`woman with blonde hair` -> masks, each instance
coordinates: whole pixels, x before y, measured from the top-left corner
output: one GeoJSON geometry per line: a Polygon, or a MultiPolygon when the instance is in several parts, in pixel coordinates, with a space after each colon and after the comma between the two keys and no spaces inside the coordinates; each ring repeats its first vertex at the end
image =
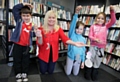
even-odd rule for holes
{"type": "Polygon", "coordinates": [[[37,37],[37,41],[36,42],[38,46],[39,49],[38,52],[39,63],[40,71],[43,75],[44,74],[47,72],[50,74],[52,74],[54,70],[56,61],[58,60],[58,56],[59,42],[60,38],[64,44],[69,44],[74,45],[78,47],[86,46],[84,45],[86,44],[79,42],[74,42],[67,37],[64,33],[64,32],[61,28],[57,23],[57,17],[55,11],[51,10],[49,10],[46,14],[44,19],[44,23],[43,26],[42,26],[38,29],[35,31],[37,37]]]}

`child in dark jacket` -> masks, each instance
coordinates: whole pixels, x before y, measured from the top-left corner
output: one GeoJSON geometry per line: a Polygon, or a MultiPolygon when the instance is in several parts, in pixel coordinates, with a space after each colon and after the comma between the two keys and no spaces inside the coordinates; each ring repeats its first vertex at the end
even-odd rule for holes
{"type": "Polygon", "coordinates": [[[29,60],[30,55],[29,54],[29,46],[32,45],[32,38],[33,32],[30,30],[33,30],[32,24],[34,23],[31,22],[32,10],[32,5],[28,3],[22,3],[15,5],[13,8],[13,14],[16,24],[16,26],[14,32],[13,32],[10,40],[14,43],[13,52],[13,62],[16,78],[16,82],[26,82],[28,81],[27,74],[28,74],[29,60]]]}

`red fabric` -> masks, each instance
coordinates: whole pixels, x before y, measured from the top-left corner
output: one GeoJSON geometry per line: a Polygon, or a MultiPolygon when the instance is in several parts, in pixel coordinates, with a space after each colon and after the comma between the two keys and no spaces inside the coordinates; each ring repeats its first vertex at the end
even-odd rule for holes
{"type": "Polygon", "coordinates": [[[22,30],[20,36],[19,42],[16,43],[23,46],[25,46],[29,45],[30,33],[31,27],[32,29],[32,24],[31,23],[28,25],[27,25],[23,22],[22,26],[22,30]]]}
{"type": "Polygon", "coordinates": [[[39,52],[38,57],[42,60],[46,62],[49,62],[49,58],[50,54],[49,55],[50,51],[50,47],[49,49],[47,49],[48,45],[47,46],[48,42],[52,47],[52,61],[55,62],[58,60],[58,53],[59,43],[59,39],[61,39],[66,45],[66,41],[70,39],[64,34],[64,33],[62,29],[60,27],[59,30],[57,32],[49,33],[45,34],[42,28],[39,29],[42,31],[42,36],[43,34],[42,38],[43,40],[43,44],[40,45],[37,40],[36,44],[37,43],[39,48],[39,52]]]}

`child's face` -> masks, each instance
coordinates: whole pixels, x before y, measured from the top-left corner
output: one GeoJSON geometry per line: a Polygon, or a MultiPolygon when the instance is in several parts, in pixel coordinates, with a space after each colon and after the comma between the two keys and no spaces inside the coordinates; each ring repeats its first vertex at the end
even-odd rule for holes
{"type": "Polygon", "coordinates": [[[25,23],[29,23],[31,19],[31,14],[26,14],[22,13],[21,15],[22,19],[25,23]]]}
{"type": "Polygon", "coordinates": [[[55,15],[50,15],[48,18],[48,25],[50,26],[54,26],[55,22],[55,15]]]}
{"type": "Polygon", "coordinates": [[[79,26],[76,30],[77,35],[78,34],[82,34],[84,30],[84,26],[83,25],[79,25],[79,26]]]}
{"type": "Polygon", "coordinates": [[[101,25],[104,24],[105,20],[104,19],[104,15],[101,14],[97,16],[99,17],[96,18],[96,23],[101,25]]]}

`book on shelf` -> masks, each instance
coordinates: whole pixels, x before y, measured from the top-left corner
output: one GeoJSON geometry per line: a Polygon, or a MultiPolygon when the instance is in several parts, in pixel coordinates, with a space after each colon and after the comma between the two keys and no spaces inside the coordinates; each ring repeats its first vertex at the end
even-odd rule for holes
{"type": "Polygon", "coordinates": [[[112,57],[111,55],[107,54],[105,54],[103,58],[103,61],[102,62],[107,65],[108,65],[112,57]]]}
{"type": "Polygon", "coordinates": [[[0,27],[0,35],[3,35],[3,32],[5,27],[6,26],[2,25],[0,27]]]}
{"type": "MultiPolygon", "coordinates": [[[[21,3],[27,2],[28,3],[33,3],[35,1],[33,0],[10,0],[9,3],[9,8],[12,9],[14,5],[21,3]]],[[[34,0],[37,1],[41,1],[39,0],[34,0]]],[[[4,1],[6,0],[1,0],[4,1]]]]}
{"type": "Polygon", "coordinates": [[[13,12],[9,12],[8,16],[9,15],[8,19],[9,17],[8,21],[10,26],[11,25],[14,25],[15,27],[16,23],[14,19],[14,17],[12,13],[13,12]]]}
{"type": "Polygon", "coordinates": [[[106,37],[110,40],[112,40],[112,39],[114,36],[115,30],[113,28],[112,30],[108,30],[108,37],[106,37]]]}
{"type": "Polygon", "coordinates": [[[120,62],[120,58],[117,58],[116,62],[114,66],[114,69],[118,70],[117,69],[119,66],[120,62]]]}
{"type": "Polygon", "coordinates": [[[114,48],[113,52],[114,54],[120,57],[120,45],[118,45],[114,48]]]}
{"type": "Polygon", "coordinates": [[[12,32],[16,29],[12,28],[14,29],[8,29],[8,41],[10,41],[10,36],[11,38],[12,32]]]}
{"type": "Polygon", "coordinates": [[[89,27],[85,27],[84,34],[86,36],[90,35],[89,34],[90,27],[89,29],[89,27]]]}
{"type": "MultiPolygon", "coordinates": [[[[120,13],[120,3],[118,4],[113,5],[116,12],[116,13],[120,13]]],[[[106,14],[110,14],[110,6],[106,6],[105,8],[105,12],[106,14]]]]}
{"type": "Polygon", "coordinates": [[[94,17],[86,16],[81,16],[77,19],[80,21],[81,21],[86,25],[92,25],[94,22],[94,17]]]}
{"type": "Polygon", "coordinates": [[[0,8],[5,8],[5,0],[0,0],[0,8]]]}
{"type": "Polygon", "coordinates": [[[98,14],[99,12],[103,12],[104,8],[104,5],[100,7],[98,6],[100,5],[86,5],[88,6],[83,6],[83,7],[79,12],[79,14],[98,14]]]}
{"type": "Polygon", "coordinates": [[[112,40],[117,41],[119,37],[120,33],[120,30],[116,30],[113,36],[112,40]]]}
{"type": "Polygon", "coordinates": [[[68,30],[67,22],[65,21],[58,21],[58,25],[64,30],[68,30]]]}
{"type": "Polygon", "coordinates": [[[118,20],[117,18],[114,24],[110,27],[115,27],[120,28],[120,16],[118,20]]]}
{"type": "Polygon", "coordinates": [[[3,9],[0,9],[0,21],[3,21],[3,17],[4,13],[3,15],[3,9]]]}
{"type": "Polygon", "coordinates": [[[111,61],[111,63],[109,65],[113,68],[114,68],[116,61],[116,59],[114,57],[111,61]]]}
{"type": "Polygon", "coordinates": [[[107,43],[105,50],[107,52],[112,53],[114,48],[115,48],[115,44],[113,43],[107,43]]]}

